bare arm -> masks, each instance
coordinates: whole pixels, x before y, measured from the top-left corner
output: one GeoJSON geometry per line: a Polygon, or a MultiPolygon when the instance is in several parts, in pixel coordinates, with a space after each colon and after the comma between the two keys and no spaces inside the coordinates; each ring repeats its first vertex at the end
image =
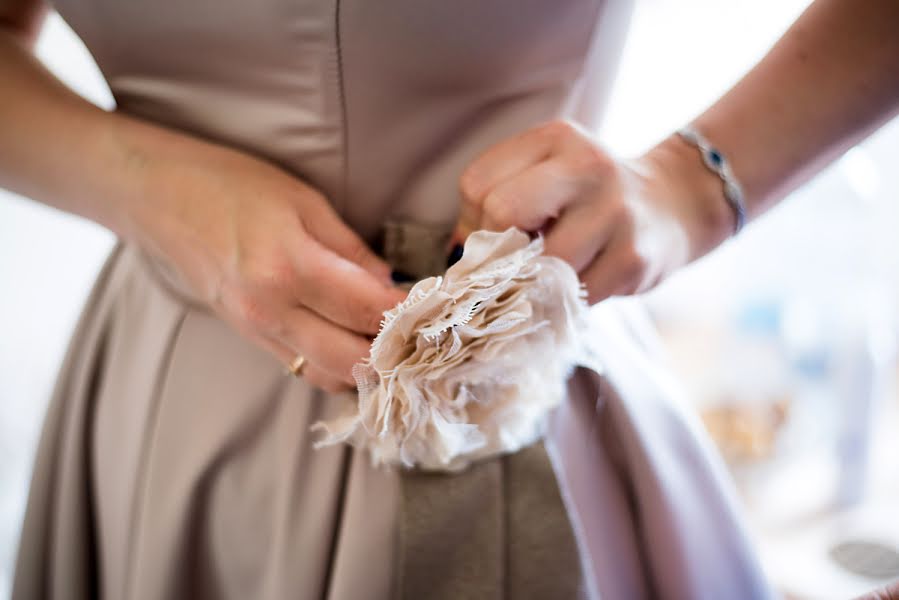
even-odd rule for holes
{"type": "Polygon", "coordinates": [[[389,269],[342,220],[319,192],[276,167],[254,157],[125,115],[100,109],[68,89],[36,60],[30,51],[45,9],[42,4],[25,0],[0,0],[0,81],[7,82],[0,97],[0,186],[97,222],[168,262],[196,296],[243,334],[287,364],[299,353],[308,359],[303,375],[311,382],[332,391],[355,385],[350,368],[368,354],[369,336],[377,332],[383,310],[391,308],[406,295],[390,286],[389,269]]]}
{"type": "MultiPolygon", "coordinates": [[[[468,168],[460,181],[464,201],[457,239],[480,227],[500,229],[510,226],[546,233],[546,250],[569,261],[578,271],[594,302],[610,296],[645,291],[676,269],[713,249],[730,235],[735,220],[723,197],[723,183],[702,164],[697,150],[674,135],[634,161],[619,161],[601,149],[591,137],[570,124],[554,121],[491,147],[468,168]]],[[[694,122],[698,129],[726,155],[745,189],[749,215],[755,217],[899,111],[899,3],[894,0],[817,0],[749,74],[694,122]]]]}
{"type": "MultiPolygon", "coordinates": [[[[749,217],[759,215],[851,147],[899,113],[899,3],[894,0],[817,0],[802,14],[764,59],[724,96],[695,120],[694,124],[724,152],[745,189],[749,217]]],[[[709,187],[698,181],[709,178],[702,170],[690,174],[690,165],[697,166],[696,149],[684,147],[684,142],[675,136],[662,144],[663,151],[685,156],[674,161],[683,166],[685,178],[696,180],[699,196],[711,192],[710,202],[721,196],[720,182],[712,181],[709,187]]],[[[727,236],[727,228],[712,236],[716,240],[727,236]]]]}
{"type": "Polygon", "coordinates": [[[134,124],[89,103],[70,90],[44,68],[31,52],[46,11],[44,2],[25,0],[3,0],[0,4],[0,80],[13,83],[6,86],[0,100],[0,186],[101,223],[123,236],[126,232],[126,220],[121,209],[125,199],[133,199],[134,173],[122,168],[127,159],[122,151],[112,148],[113,131],[117,126],[126,129],[134,124]]]}

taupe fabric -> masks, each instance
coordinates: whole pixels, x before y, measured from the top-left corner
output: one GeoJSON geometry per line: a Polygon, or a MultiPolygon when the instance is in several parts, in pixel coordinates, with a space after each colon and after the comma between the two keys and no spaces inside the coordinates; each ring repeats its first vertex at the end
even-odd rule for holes
{"type": "Polygon", "coordinates": [[[564,510],[556,509],[563,506],[553,469],[543,445],[535,444],[498,460],[483,461],[472,466],[464,476],[439,473],[410,473],[404,476],[400,525],[400,555],[398,559],[401,586],[399,597],[406,599],[454,600],[460,598],[482,598],[545,599],[586,597],[587,587],[580,571],[578,549],[564,510]]]}
{"type": "MultiPolygon", "coordinates": [[[[582,369],[569,383],[570,396],[553,418],[550,438],[514,455],[487,460],[458,475],[429,477],[372,467],[366,455],[343,445],[313,451],[309,425],[344,413],[354,394],[327,395],[283,374],[283,366],[194,302],[167,270],[130,245],[117,246],[88,301],[58,380],[38,453],[14,581],[13,598],[116,599],[226,598],[379,599],[399,597],[568,598],[585,593],[605,599],[659,597],[758,598],[768,593],[737,520],[731,492],[692,420],[672,404],[670,389],[620,313],[612,307],[597,351],[606,354],[604,376],[582,369]]],[[[429,276],[458,211],[457,179],[463,168],[490,144],[558,114],[594,120],[610,85],[630,11],[629,2],[565,0],[326,0],[190,0],[164,6],[148,0],[60,0],[56,6],[93,53],[123,112],[266,157],[322,191],[351,226],[399,266],[429,276]]]]}

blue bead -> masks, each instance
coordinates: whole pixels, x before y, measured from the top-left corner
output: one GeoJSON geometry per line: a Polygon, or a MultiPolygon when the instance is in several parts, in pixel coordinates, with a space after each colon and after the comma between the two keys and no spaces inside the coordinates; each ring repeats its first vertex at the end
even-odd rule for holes
{"type": "Polygon", "coordinates": [[[716,166],[720,166],[723,162],[723,158],[721,154],[716,150],[712,149],[713,150],[709,150],[708,156],[712,163],[716,165],[716,166]]]}

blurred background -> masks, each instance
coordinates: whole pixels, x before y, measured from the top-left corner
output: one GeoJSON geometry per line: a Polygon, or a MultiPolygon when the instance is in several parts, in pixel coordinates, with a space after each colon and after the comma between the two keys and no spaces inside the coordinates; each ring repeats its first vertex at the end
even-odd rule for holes
{"type": "MultiPolygon", "coordinates": [[[[667,357],[729,465],[746,505],[754,540],[770,577],[787,596],[806,599],[847,598],[899,578],[899,390],[899,122],[893,122],[859,147],[853,149],[803,189],[713,255],[693,265],[644,298],[663,335],[667,357]]],[[[8,597],[16,543],[40,424],[65,346],[94,277],[114,240],[108,231],[0,190],[0,597],[8,597]]],[[[807,5],[809,0],[640,0],[637,5],[618,80],[600,139],[613,151],[625,155],[637,153],[693,117],[738,79],[770,46],[807,5]]],[[[41,37],[37,52],[50,68],[77,91],[102,106],[112,107],[112,99],[90,56],[67,26],[54,14],[41,37]]]]}

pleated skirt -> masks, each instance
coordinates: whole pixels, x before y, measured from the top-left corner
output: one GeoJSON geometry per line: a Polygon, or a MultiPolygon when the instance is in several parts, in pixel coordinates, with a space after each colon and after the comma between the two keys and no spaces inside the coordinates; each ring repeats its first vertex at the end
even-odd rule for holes
{"type": "Polygon", "coordinates": [[[622,372],[619,378],[581,369],[569,381],[570,399],[554,416],[547,439],[517,453],[480,462],[461,474],[441,475],[372,467],[366,454],[344,445],[314,450],[310,424],[343,414],[353,406],[356,393],[328,394],[284,373],[284,366],[183,294],[163,267],[129,244],[117,244],[93,288],[71,343],[50,404],[36,461],[14,580],[13,598],[114,598],[137,599],[214,598],[386,599],[391,598],[565,598],[716,597],[763,597],[767,590],[742,531],[726,479],[691,420],[671,402],[631,331],[608,332],[614,351],[607,355],[608,368],[622,372]],[[697,517],[719,529],[713,533],[686,531],[697,517]]]}

